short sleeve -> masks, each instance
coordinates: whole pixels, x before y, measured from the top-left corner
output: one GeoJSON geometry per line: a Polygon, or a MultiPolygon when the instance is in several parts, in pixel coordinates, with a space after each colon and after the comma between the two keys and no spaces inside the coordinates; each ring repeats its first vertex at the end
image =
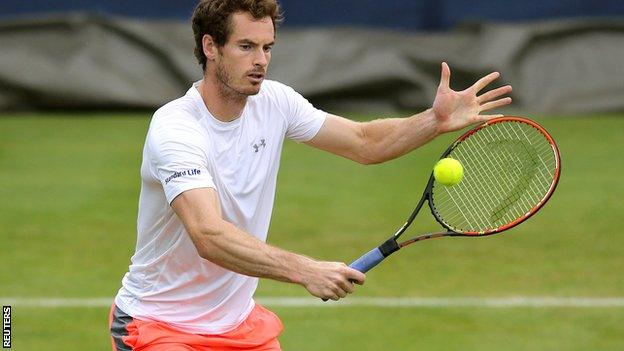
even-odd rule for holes
{"type": "Polygon", "coordinates": [[[161,183],[167,200],[170,204],[182,192],[196,188],[215,187],[212,177],[208,170],[207,149],[207,138],[202,134],[197,122],[182,118],[170,118],[176,123],[158,123],[150,128],[147,140],[148,154],[152,171],[161,183]]]}
{"type": "Polygon", "coordinates": [[[300,94],[290,87],[279,83],[274,87],[279,90],[277,102],[287,118],[287,124],[286,137],[297,142],[303,142],[308,141],[314,137],[321,128],[326,118],[327,113],[314,107],[311,103],[300,94]]]}

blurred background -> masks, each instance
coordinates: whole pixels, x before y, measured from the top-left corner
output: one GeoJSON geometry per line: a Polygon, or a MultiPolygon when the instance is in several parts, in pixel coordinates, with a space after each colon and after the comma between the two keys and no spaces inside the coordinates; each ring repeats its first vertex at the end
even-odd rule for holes
{"type": "MultiPolygon", "coordinates": [[[[288,350],[624,350],[624,236],[617,230],[624,225],[623,159],[616,151],[624,147],[624,4],[621,0],[434,1],[374,0],[310,1],[283,0],[285,20],[280,28],[268,76],[294,87],[318,107],[358,120],[412,114],[430,107],[438,84],[441,60],[450,63],[452,88],[460,91],[494,69],[503,74],[492,87],[513,84],[513,105],[500,112],[533,118],[550,131],[562,151],[562,177],[555,195],[535,217],[504,235],[478,239],[430,240],[396,254],[367,275],[367,284],[340,304],[324,304],[309,297],[302,287],[262,280],[257,299],[279,314],[286,327],[280,342],[288,350]]],[[[38,1],[2,0],[0,10],[0,303],[13,306],[12,348],[16,350],[111,350],[107,330],[108,310],[134,249],[141,151],[152,112],[161,105],[184,94],[192,82],[202,78],[193,54],[194,45],[189,19],[197,1],[38,1]]],[[[413,208],[438,156],[459,133],[450,133],[397,160],[376,166],[361,166],[296,143],[285,143],[269,243],[320,259],[350,262],[394,232],[413,208]]],[[[423,211],[412,233],[437,230],[437,224],[423,211]]]]}
{"type": "MultiPolygon", "coordinates": [[[[347,110],[403,111],[429,106],[438,81],[440,61],[447,60],[451,66],[456,87],[463,88],[485,73],[496,69],[504,73],[501,83],[513,83],[516,107],[525,110],[566,113],[622,110],[624,106],[624,84],[619,70],[624,56],[624,4],[618,0],[587,1],[571,0],[532,0],[521,2],[488,0],[474,1],[451,0],[431,1],[398,0],[381,3],[372,0],[326,1],[282,1],[286,20],[280,30],[270,76],[293,86],[321,108],[347,110]]],[[[202,77],[192,53],[194,44],[188,21],[196,1],[21,1],[5,0],[0,5],[0,84],[0,109],[67,108],[93,109],[154,108],[184,92],[190,83],[202,77]]]]}

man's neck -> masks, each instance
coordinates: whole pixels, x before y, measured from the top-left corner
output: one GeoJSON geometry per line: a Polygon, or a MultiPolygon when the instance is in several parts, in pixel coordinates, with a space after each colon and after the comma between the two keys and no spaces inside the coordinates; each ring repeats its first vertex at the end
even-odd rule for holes
{"type": "Polygon", "coordinates": [[[203,78],[198,87],[201,97],[209,112],[217,119],[223,122],[229,122],[240,117],[247,101],[247,97],[227,90],[229,88],[224,86],[220,87],[218,82],[211,81],[206,77],[203,78]]]}

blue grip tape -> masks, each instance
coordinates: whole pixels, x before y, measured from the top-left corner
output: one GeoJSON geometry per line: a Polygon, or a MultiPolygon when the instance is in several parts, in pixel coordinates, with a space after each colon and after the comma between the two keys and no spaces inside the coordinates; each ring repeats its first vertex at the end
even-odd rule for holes
{"type": "Polygon", "coordinates": [[[372,268],[382,261],[385,257],[384,256],[378,247],[361,256],[348,266],[363,273],[365,273],[372,268]]]}

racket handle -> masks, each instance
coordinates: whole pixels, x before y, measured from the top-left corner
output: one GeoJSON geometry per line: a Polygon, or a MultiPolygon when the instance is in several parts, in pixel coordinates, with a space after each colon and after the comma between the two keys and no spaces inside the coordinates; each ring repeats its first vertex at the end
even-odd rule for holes
{"type": "MultiPolygon", "coordinates": [[[[399,245],[393,237],[385,242],[380,246],[373,249],[356,260],[348,266],[359,271],[365,273],[374,267],[382,261],[388,256],[394,252],[400,249],[399,245]]],[[[326,302],[328,299],[323,298],[322,300],[326,302]]]]}
{"type": "Polygon", "coordinates": [[[391,254],[396,251],[400,249],[400,247],[394,238],[391,238],[378,247],[373,249],[356,260],[348,266],[359,271],[365,273],[374,267],[382,261],[391,254]]]}
{"type": "MultiPolygon", "coordinates": [[[[382,253],[378,246],[372,250],[362,256],[350,264],[349,267],[357,270],[363,273],[365,273],[372,268],[382,261],[386,257],[382,253]]],[[[325,302],[329,300],[324,298],[322,300],[325,302]]]]}
{"type": "Polygon", "coordinates": [[[365,273],[372,268],[382,261],[386,257],[382,253],[378,247],[376,247],[353,262],[348,266],[359,271],[365,273]]]}

